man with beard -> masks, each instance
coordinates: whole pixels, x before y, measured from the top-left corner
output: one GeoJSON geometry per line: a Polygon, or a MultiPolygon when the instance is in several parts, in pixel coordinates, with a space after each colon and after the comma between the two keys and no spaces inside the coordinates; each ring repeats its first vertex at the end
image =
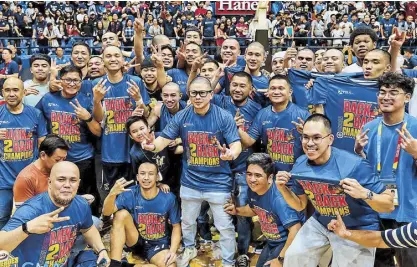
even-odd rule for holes
{"type": "MultiPolygon", "coordinates": [[[[415,84],[413,79],[397,73],[387,72],[379,78],[378,103],[383,115],[364,125],[360,134],[356,137],[355,146],[355,152],[368,160],[381,181],[391,190],[395,193],[394,201],[395,209],[391,214],[380,214],[381,222],[385,229],[399,228],[417,220],[417,216],[414,211],[415,207],[416,192],[415,188],[417,179],[414,168],[417,157],[417,149],[415,137],[417,137],[417,119],[405,113],[405,107],[412,97],[415,84]]],[[[416,266],[417,262],[416,255],[416,248],[412,249],[403,249],[377,250],[375,266],[395,266],[394,255],[401,266],[416,266]]]]}
{"type": "Polygon", "coordinates": [[[302,226],[285,255],[284,266],[317,266],[321,257],[330,246],[333,251],[332,265],[339,266],[369,267],[374,265],[375,249],[364,247],[338,237],[334,234],[327,231],[327,226],[331,219],[338,214],[343,216],[348,226],[353,229],[378,230],[379,226],[378,212],[390,212],[394,210],[393,197],[390,192],[377,178],[370,165],[366,160],[349,152],[332,147],[334,137],[332,133],[331,122],[326,116],[319,114],[314,114],[307,119],[304,125],[302,136],[302,147],[305,154],[299,157],[290,173],[285,171],[279,171],[276,176],[276,185],[289,206],[298,211],[306,209],[308,198],[312,202],[315,209],[314,215],[302,226]],[[287,185],[291,178],[293,186],[291,190],[287,185]]]}
{"type": "Polygon", "coordinates": [[[161,91],[157,81],[157,69],[154,64],[154,63],[150,58],[146,58],[141,65],[141,77],[150,99],[151,100],[150,107],[152,109],[154,108],[158,101],[162,101],[161,95],[161,91]]]}
{"type": "Polygon", "coordinates": [[[52,168],[50,177],[48,181],[48,192],[43,193],[38,195],[26,202],[18,209],[10,220],[0,233],[0,249],[5,250],[18,259],[20,263],[31,264],[34,266],[44,264],[50,266],[62,264],[67,262],[72,248],[74,244],[77,234],[81,233],[96,254],[97,252],[97,263],[104,261],[107,267],[110,261],[97,229],[93,224],[90,208],[86,200],[81,197],[76,195],[78,190],[80,181],[78,167],[73,163],[64,161],[58,163],[52,168]]]}
{"type": "Polygon", "coordinates": [[[176,254],[181,241],[180,211],[175,196],[171,193],[163,193],[157,186],[157,182],[159,178],[157,165],[149,162],[140,164],[138,171],[136,178],[140,185],[125,188],[134,181],[127,181],[123,178],[119,179],[115,184],[105,201],[103,209],[103,214],[109,216],[114,214],[113,228],[111,234],[111,267],[122,267],[121,262],[124,244],[126,244],[130,250],[140,255],[154,266],[159,266],[176,267],[176,254]],[[168,229],[172,227],[172,232],[168,229]]]}
{"type": "Polygon", "coordinates": [[[38,150],[38,146],[43,140],[47,133],[46,128],[46,123],[40,111],[32,107],[23,104],[24,90],[23,83],[20,79],[12,77],[7,79],[3,85],[2,94],[7,104],[0,106],[0,141],[1,147],[0,152],[1,156],[0,165],[0,195],[1,199],[0,214],[0,227],[3,227],[9,219],[12,211],[13,197],[13,185],[17,176],[20,171],[35,160],[38,150]]]}
{"type": "Polygon", "coordinates": [[[373,29],[366,27],[357,27],[352,33],[350,37],[350,42],[349,44],[352,48],[355,55],[357,59],[357,62],[351,65],[345,67],[342,72],[348,73],[361,72],[363,71],[362,64],[363,66],[363,61],[367,53],[375,48],[376,48],[376,42],[378,41],[378,37],[373,29]]]}
{"type": "Polygon", "coordinates": [[[126,133],[125,124],[128,118],[137,107],[143,109],[146,118],[148,115],[148,106],[150,102],[149,97],[143,82],[140,78],[122,72],[124,60],[120,48],[114,46],[110,46],[103,50],[103,59],[107,74],[102,78],[93,81],[93,115],[95,120],[99,122],[103,122],[102,151],[103,179],[98,181],[98,187],[101,198],[104,200],[115,181],[121,177],[128,179],[131,177],[130,159],[129,154],[130,141],[126,133]]]}
{"type": "MultiPolygon", "coordinates": [[[[97,196],[96,184],[94,178],[95,174],[94,165],[94,148],[90,138],[90,134],[99,137],[102,133],[100,124],[95,120],[92,114],[92,98],[78,92],[81,90],[81,72],[76,66],[66,66],[60,72],[60,77],[63,89],[55,93],[47,93],[36,106],[43,114],[46,119],[49,133],[56,134],[68,142],[71,147],[66,158],[67,160],[76,164],[79,169],[80,174],[81,186],[79,192],[81,194],[90,194],[97,196]]],[[[98,214],[97,209],[94,214],[98,214]]]]}
{"type": "Polygon", "coordinates": [[[196,220],[199,214],[202,202],[207,201],[213,211],[214,219],[221,236],[220,241],[223,266],[231,267],[234,262],[235,242],[235,233],[231,216],[224,212],[223,206],[231,196],[232,184],[232,176],[229,161],[236,159],[241,151],[241,146],[233,118],[228,112],[210,103],[213,96],[210,81],[203,77],[196,77],[190,85],[190,97],[192,105],[179,112],[165,128],[159,138],[142,143],[142,148],[154,152],[158,152],[162,150],[178,137],[181,137],[184,149],[183,166],[180,194],[182,209],[182,230],[185,250],[177,261],[179,267],[187,266],[190,261],[198,255],[195,246],[195,238],[197,229],[196,220]]]}
{"type": "Polygon", "coordinates": [[[24,81],[25,93],[26,95],[23,100],[24,104],[35,107],[44,95],[49,92],[49,75],[51,68],[51,59],[49,56],[41,54],[37,54],[30,57],[30,70],[32,74],[32,79],[24,81]]]}
{"type": "MultiPolygon", "coordinates": [[[[226,96],[217,94],[213,96],[213,103],[228,111],[233,116],[240,131],[247,132],[262,107],[257,103],[249,98],[250,93],[252,90],[252,76],[246,72],[237,72],[232,77],[230,83],[230,96],[226,96]]],[[[253,148],[249,147],[242,150],[242,151],[238,158],[232,161],[231,165],[234,184],[232,193],[235,195],[237,209],[244,207],[249,203],[248,194],[248,185],[246,181],[246,161],[253,152],[253,148]]],[[[238,251],[237,266],[248,266],[249,262],[249,258],[247,255],[251,238],[251,225],[249,217],[237,216],[237,233],[238,231],[237,245],[238,251]]]]}
{"type": "MultiPolygon", "coordinates": [[[[285,76],[277,75],[269,80],[268,95],[271,105],[261,110],[256,116],[246,133],[239,127],[239,133],[244,147],[251,147],[257,140],[261,140],[264,145],[267,152],[274,161],[275,171],[281,170],[290,171],[296,160],[302,153],[301,144],[298,131],[296,126],[300,119],[303,121],[310,115],[306,110],[291,102],[292,89],[288,80],[285,76]]],[[[237,125],[240,126],[243,120],[236,119],[237,125]]]]}
{"type": "Polygon", "coordinates": [[[87,77],[86,75],[85,80],[93,80],[101,77],[105,75],[106,73],[104,66],[103,58],[99,56],[92,56],[88,62],[87,66],[88,68],[87,77]]]}

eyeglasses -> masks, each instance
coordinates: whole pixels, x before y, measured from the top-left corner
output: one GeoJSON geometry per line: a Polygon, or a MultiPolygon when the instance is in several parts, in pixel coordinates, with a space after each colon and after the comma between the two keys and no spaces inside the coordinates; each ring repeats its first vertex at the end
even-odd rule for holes
{"type": "Polygon", "coordinates": [[[61,80],[67,84],[69,84],[73,83],[75,85],[79,85],[77,84],[81,83],[82,80],[76,79],[63,79],[61,80]]]}
{"type": "Polygon", "coordinates": [[[332,134],[329,134],[323,137],[317,135],[317,136],[310,137],[306,135],[301,136],[300,138],[302,143],[306,144],[307,143],[311,140],[312,140],[314,144],[318,145],[322,143],[323,139],[324,139],[330,136],[332,134]]]}
{"type": "Polygon", "coordinates": [[[407,93],[396,91],[387,91],[389,92],[384,91],[380,91],[376,93],[377,97],[382,98],[384,98],[387,94],[391,99],[395,99],[398,95],[402,94],[406,94],[407,93]]]}
{"type": "Polygon", "coordinates": [[[190,91],[190,96],[193,97],[197,97],[195,96],[200,95],[200,97],[206,97],[210,92],[211,94],[212,90],[207,90],[209,91],[190,91]]]}

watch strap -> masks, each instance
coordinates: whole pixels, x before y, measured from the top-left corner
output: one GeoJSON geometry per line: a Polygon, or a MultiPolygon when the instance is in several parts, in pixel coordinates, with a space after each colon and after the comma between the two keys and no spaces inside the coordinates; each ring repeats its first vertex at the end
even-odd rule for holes
{"type": "Polygon", "coordinates": [[[27,235],[31,235],[32,234],[28,231],[27,227],[27,223],[26,222],[22,224],[22,228],[23,232],[27,234],[27,235]]]}

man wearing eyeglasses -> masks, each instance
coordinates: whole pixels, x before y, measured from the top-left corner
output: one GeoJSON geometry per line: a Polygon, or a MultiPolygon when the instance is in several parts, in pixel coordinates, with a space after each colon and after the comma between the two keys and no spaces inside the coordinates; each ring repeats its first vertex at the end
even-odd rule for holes
{"type": "Polygon", "coordinates": [[[348,228],[364,230],[379,230],[379,223],[378,212],[391,212],[394,208],[392,194],[375,175],[369,162],[362,158],[346,151],[332,147],[334,136],[331,130],[331,122],[325,115],[315,114],[309,117],[304,124],[302,139],[302,145],[305,155],[300,156],[295,163],[291,173],[281,171],[276,174],[276,185],[290,207],[298,211],[305,209],[309,198],[315,209],[315,213],[301,228],[285,255],[284,266],[317,266],[322,256],[331,247],[333,251],[333,266],[372,267],[374,263],[375,249],[361,246],[351,241],[345,240],[328,231],[326,226],[338,213],[342,216],[348,228]],[[291,189],[286,186],[290,178],[296,181],[291,189]]]}
{"type": "Polygon", "coordinates": [[[60,78],[63,90],[55,93],[47,93],[36,106],[43,114],[47,122],[48,133],[56,134],[65,140],[71,145],[66,159],[76,164],[80,171],[81,186],[79,194],[91,194],[96,195],[95,177],[94,164],[94,148],[88,135],[92,134],[96,136],[101,136],[101,126],[92,115],[92,99],[84,94],[79,93],[81,86],[82,78],[82,74],[79,68],[70,65],[63,68],[60,72],[60,78]]]}
{"type": "MultiPolygon", "coordinates": [[[[379,78],[378,103],[383,115],[364,125],[360,134],[356,137],[355,146],[355,152],[368,160],[381,181],[395,194],[394,200],[395,210],[389,214],[380,213],[381,221],[385,229],[398,228],[417,220],[415,205],[417,198],[417,177],[416,173],[417,147],[417,140],[413,137],[417,137],[417,119],[411,116],[405,112],[405,105],[410,101],[415,84],[414,80],[398,73],[388,72],[379,78]]],[[[401,249],[377,250],[376,266],[394,266],[394,255],[401,266],[417,266],[417,249],[401,249]]]]}
{"type": "Polygon", "coordinates": [[[180,193],[182,209],[182,226],[183,240],[185,248],[184,252],[177,261],[177,265],[181,267],[187,266],[190,260],[197,256],[197,251],[195,247],[195,239],[197,228],[196,220],[201,208],[201,204],[204,200],[208,202],[213,213],[217,228],[220,232],[221,237],[220,242],[223,266],[232,266],[234,262],[235,246],[235,232],[232,217],[223,210],[223,205],[231,198],[232,184],[232,174],[229,162],[238,157],[242,149],[236,125],[231,114],[219,107],[210,103],[213,96],[210,80],[203,77],[197,77],[190,83],[189,94],[192,105],[177,113],[171,121],[165,128],[160,136],[154,140],[149,140],[142,143],[143,149],[155,152],[159,152],[167,146],[178,137],[180,137],[185,151],[183,159],[183,168],[180,193]]]}

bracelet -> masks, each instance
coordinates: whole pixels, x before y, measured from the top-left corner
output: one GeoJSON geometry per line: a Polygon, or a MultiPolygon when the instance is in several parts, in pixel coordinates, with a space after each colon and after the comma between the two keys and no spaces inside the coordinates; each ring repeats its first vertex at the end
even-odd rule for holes
{"type": "Polygon", "coordinates": [[[109,251],[105,248],[102,249],[97,252],[97,256],[98,255],[102,252],[104,251],[108,252],[109,251]]]}
{"type": "Polygon", "coordinates": [[[153,143],[154,147],[151,151],[151,152],[155,152],[156,150],[156,145],[154,144],[153,143]]]}
{"type": "Polygon", "coordinates": [[[89,119],[85,120],[82,120],[87,123],[88,123],[92,121],[93,120],[93,116],[91,115],[89,119]]]}

